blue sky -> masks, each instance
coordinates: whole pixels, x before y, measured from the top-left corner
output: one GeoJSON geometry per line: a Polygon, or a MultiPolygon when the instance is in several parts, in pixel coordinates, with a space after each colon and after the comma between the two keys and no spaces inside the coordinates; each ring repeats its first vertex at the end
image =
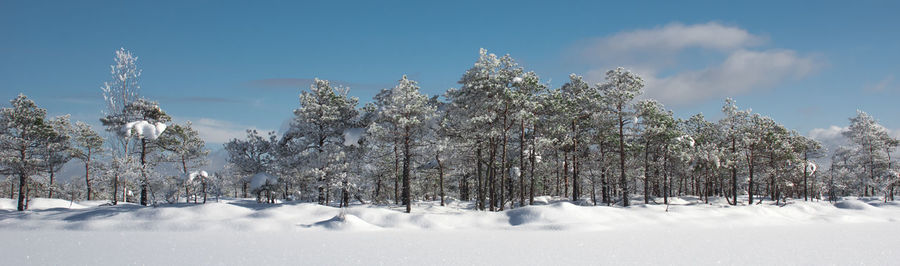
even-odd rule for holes
{"type": "Polygon", "coordinates": [[[701,111],[714,120],[726,95],[735,98],[740,106],[765,114],[802,133],[827,136],[832,125],[844,128],[857,108],[867,111],[896,134],[900,134],[900,63],[899,2],[763,1],[671,1],[628,3],[621,1],[550,2],[544,1],[489,2],[475,1],[355,2],[321,3],[242,1],[0,1],[0,98],[10,99],[22,91],[54,114],[72,113],[74,119],[96,123],[103,106],[99,86],[108,79],[114,51],[122,46],[136,54],[143,72],[142,95],[160,102],[163,109],[179,121],[191,120],[209,142],[216,143],[241,135],[245,127],[276,131],[291,117],[299,92],[314,76],[350,86],[350,93],[366,103],[379,89],[390,87],[405,73],[419,82],[426,94],[439,94],[452,87],[476,58],[479,47],[498,54],[509,54],[554,87],[562,85],[573,72],[599,83],[605,70],[622,65],[642,74],[648,82],[645,95],[658,99],[683,118],[701,111]]]}

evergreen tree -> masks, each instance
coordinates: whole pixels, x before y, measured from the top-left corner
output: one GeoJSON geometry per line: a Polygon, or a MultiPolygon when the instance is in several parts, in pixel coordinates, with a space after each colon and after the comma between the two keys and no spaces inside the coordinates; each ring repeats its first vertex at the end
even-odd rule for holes
{"type": "Polygon", "coordinates": [[[87,200],[91,200],[94,193],[91,172],[91,167],[95,164],[93,160],[95,156],[100,155],[104,152],[103,145],[104,141],[88,124],[79,121],[74,124],[72,142],[73,140],[73,156],[81,160],[84,165],[85,171],[85,186],[86,190],[85,195],[87,200]]]}
{"type": "Polygon", "coordinates": [[[621,67],[606,72],[606,81],[601,87],[604,97],[612,107],[612,109],[618,120],[618,125],[620,169],[620,182],[623,202],[623,206],[630,206],[627,180],[625,164],[626,160],[625,145],[625,135],[624,128],[626,124],[634,114],[631,110],[630,104],[633,99],[642,93],[644,82],[641,77],[621,67]]]}
{"type": "Polygon", "coordinates": [[[0,109],[0,166],[3,174],[18,176],[18,196],[17,211],[24,211],[27,207],[27,189],[30,178],[43,170],[46,164],[45,149],[47,148],[48,138],[53,135],[53,127],[46,120],[46,110],[38,107],[35,103],[20,93],[16,98],[10,101],[12,107],[0,109]]]}
{"type": "MultiPolygon", "coordinates": [[[[182,174],[187,175],[191,174],[189,169],[195,169],[206,164],[206,159],[210,152],[205,147],[205,142],[199,137],[199,132],[192,128],[192,124],[188,121],[183,125],[176,124],[168,128],[165,134],[158,139],[158,146],[169,153],[169,157],[166,161],[175,162],[181,166],[182,174]]],[[[204,199],[204,204],[206,197],[206,187],[207,181],[205,176],[199,176],[202,187],[201,189],[204,199]]],[[[188,178],[184,178],[186,191],[186,201],[189,196],[187,189],[190,185],[188,178]]]]}

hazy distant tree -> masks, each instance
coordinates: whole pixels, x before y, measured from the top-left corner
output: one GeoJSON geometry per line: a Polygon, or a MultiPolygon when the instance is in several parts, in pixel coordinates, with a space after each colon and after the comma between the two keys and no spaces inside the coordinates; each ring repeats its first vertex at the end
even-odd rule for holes
{"type": "Polygon", "coordinates": [[[268,137],[262,136],[255,130],[247,130],[247,137],[244,139],[233,139],[225,143],[224,148],[228,154],[227,160],[230,165],[229,169],[239,177],[238,182],[242,186],[243,197],[247,197],[248,187],[250,180],[248,178],[258,173],[263,173],[273,164],[276,159],[274,144],[278,141],[275,132],[269,132],[268,137]]]}
{"type": "Polygon", "coordinates": [[[84,165],[85,171],[86,199],[91,201],[93,193],[93,188],[91,172],[91,168],[94,163],[93,159],[104,151],[102,147],[104,142],[102,137],[101,137],[86,123],[79,121],[75,123],[73,130],[73,156],[81,160],[84,165]]]}
{"type": "MultiPolygon", "coordinates": [[[[162,149],[168,152],[167,161],[175,162],[181,166],[182,174],[186,175],[190,174],[191,169],[195,169],[206,164],[209,151],[205,147],[205,142],[200,136],[198,131],[192,128],[192,124],[188,121],[183,125],[176,124],[167,128],[166,133],[159,138],[157,145],[162,149]]],[[[207,177],[203,176],[199,176],[202,187],[201,190],[205,199],[207,177]]],[[[190,184],[184,184],[186,187],[190,184]]],[[[185,195],[186,198],[191,195],[185,195]]],[[[186,191],[186,194],[190,192],[186,191]]],[[[183,180],[188,181],[188,179],[183,180]]]]}
{"type": "Polygon", "coordinates": [[[66,163],[73,158],[73,149],[71,141],[71,127],[68,114],[50,119],[46,122],[50,126],[51,130],[46,137],[46,146],[43,152],[44,157],[44,166],[48,175],[49,180],[48,185],[48,198],[53,198],[54,190],[56,190],[55,177],[56,173],[59,172],[66,163]]]}

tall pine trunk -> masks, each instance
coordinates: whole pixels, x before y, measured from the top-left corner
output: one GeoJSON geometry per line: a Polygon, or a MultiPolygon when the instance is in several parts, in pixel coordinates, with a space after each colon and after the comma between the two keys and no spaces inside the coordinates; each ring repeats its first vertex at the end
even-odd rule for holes
{"type": "Polygon", "coordinates": [[[436,153],[435,158],[437,162],[438,166],[439,178],[439,186],[440,204],[441,206],[445,206],[445,201],[444,182],[444,178],[443,165],[440,159],[439,153],[436,153]]]}
{"type": "Polygon", "coordinates": [[[406,206],[406,214],[411,212],[410,183],[410,156],[411,158],[410,149],[410,138],[409,133],[410,129],[406,128],[405,132],[404,137],[403,174],[403,190],[402,192],[403,202],[406,206]]]}
{"type": "Polygon", "coordinates": [[[149,204],[148,191],[148,187],[149,179],[146,172],[146,156],[147,152],[146,147],[147,143],[146,139],[141,138],[141,155],[140,159],[141,165],[141,170],[142,180],[140,185],[141,187],[140,204],[144,206],[148,206],[149,204]]]}
{"type": "Polygon", "coordinates": [[[520,136],[519,145],[520,161],[519,182],[519,206],[525,206],[525,201],[526,187],[525,176],[526,171],[525,164],[525,153],[524,149],[525,137],[525,129],[524,118],[520,122],[520,136]]]}
{"type": "MultiPolygon", "coordinates": [[[[19,177],[19,186],[17,208],[18,211],[24,211],[26,208],[26,202],[25,204],[26,196],[25,191],[27,184],[27,180],[28,176],[24,169],[27,169],[27,164],[20,170],[19,177]]],[[[20,163],[26,164],[26,155],[27,147],[23,144],[20,151],[19,150],[20,156],[20,163]]]]}
{"type": "Polygon", "coordinates": [[[627,207],[630,205],[628,188],[626,176],[625,163],[624,137],[624,119],[621,113],[623,108],[619,107],[619,116],[618,114],[619,122],[619,146],[620,168],[620,179],[622,194],[623,202],[623,206],[627,207]]]}
{"type": "Polygon", "coordinates": [[[88,147],[87,154],[87,158],[85,162],[85,178],[87,194],[86,197],[87,200],[92,200],[92,186],[90,176],[91,149],[89,148],[88,147]]]}

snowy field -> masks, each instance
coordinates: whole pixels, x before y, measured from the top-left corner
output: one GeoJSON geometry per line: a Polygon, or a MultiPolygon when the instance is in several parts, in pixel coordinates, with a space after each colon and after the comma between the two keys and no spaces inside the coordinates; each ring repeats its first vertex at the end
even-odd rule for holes
{"type": "Polygon", "coordinates": [[[361,205],[342,210],[308,203],[258,204],[251,200],[227,200],[203,205],[185,204],[144,207],[134,205],[100,206],[103,202],[70,202],[61,200],[35,199],[29,212],[15,212],[15,200],[0,199],[0,251],[4,265],[199,265],[289,264],[294,265],[484,265],[637,264],[692,265],[725,264],[759,265],[766,264],[793,265],[899,265],[900,259],[900,204],[869,199],[846,199],[837,203],[795,201],[779,207],[767,201],[759,205],[730,207],[721,199],[705,205],[695,198],[674,198],[667,211],[665,205],[639,205],[627,208],[583,206],[541,198],[543,205],[520,208],[495,213],[472,211],[468,203],[451,201],[445,208],[431,202],[419,202],[410,214],[402,213],[400,207],[361,205]]]}

